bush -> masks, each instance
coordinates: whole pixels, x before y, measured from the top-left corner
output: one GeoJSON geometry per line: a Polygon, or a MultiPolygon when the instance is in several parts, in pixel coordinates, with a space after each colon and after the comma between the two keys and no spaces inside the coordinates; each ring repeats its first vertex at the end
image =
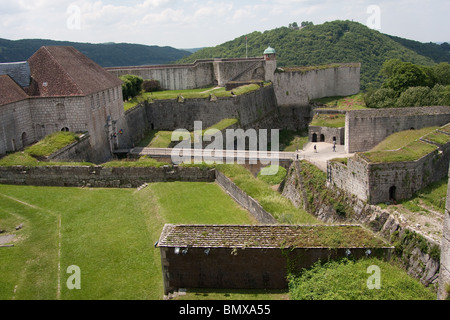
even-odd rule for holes
{"type": "Polygon", "coordinates": [[[119,78],[123,81],[122,88],[124,102],[135,97],[141,93],[144,80],[141,78],[137,76],[131,75],[124,75],[126,76],[122,76],[119,78]]]}
{"type": "Polygon", "coordinates": [[[143,83],[143,88],[145,92],[152,92],[161,91],[161,89],[162,89],[159,81],[157,80],[145,80],[143,83]]]}
{"type": "Polygon", "coordinates": [[[305,270],[297,277],[291,275],[289,281],[290,294],[292,300],[435,300],[435,294],[430,290],[421,285],[419,281],[407,275],[405,271],[381,260],[371,258],[358,261],[353,261],[346,259],[339,261],[332,261],[322,264],[317,262],[310,270],[305,270]],[[376,266],[380,268],[381,283],[380,289],[370,290],[367,285],[371,275],[368,271],[369,266],[376,266]]]}
{"type": "Polygon", "coordinates": [[[427,87],[410,87],[405,91],[401,94],[395,106],[402,107],[413,107],[426,106],[435,105],[429,102],[430,94],[431,89],[427,87]]]}
{"type": "Polygon", "coordinates": [[[393,89],[389,88],[383,88],[372,92],[371,92],[365,95],[365,102],[368,108],[390,108],[395,106],[396,104],[397,94],[393,89]]]}

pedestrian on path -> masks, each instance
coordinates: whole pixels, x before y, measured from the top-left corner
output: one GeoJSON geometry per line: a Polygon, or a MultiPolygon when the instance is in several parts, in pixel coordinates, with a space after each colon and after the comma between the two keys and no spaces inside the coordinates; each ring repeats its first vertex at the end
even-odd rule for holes
{"type": "Polygon", "coordinates": [[[317,153],[318,153],[317,150],[317,145],[314,145],[314,152],[317,153]]]}

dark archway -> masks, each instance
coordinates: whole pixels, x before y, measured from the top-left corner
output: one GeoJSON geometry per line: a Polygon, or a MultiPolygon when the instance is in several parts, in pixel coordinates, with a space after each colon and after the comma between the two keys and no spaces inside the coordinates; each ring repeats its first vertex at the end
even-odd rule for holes
{"type": "Polygon", "coordinates": [[[27,141],[27,133],[25,132],[23,132],[21,138],[22,143],[22,147],[25,147],[26,146],[28,142],[27,141]]]}
{"type": "Polygon", "coordinates": [[[61,132],[69,132],[70,131],[69,128],[65,127],[61,129],[61,132]]]}
{"type": "Polygon", "coordinates": [[[316,143],[317,141],[318,143],[318,136],[315,132],[312,136],[312,142],[316,143]]]}
{"type": "Polygon", "coordinates": [[[326,135],[322,134],[320,136],[320,142],[325,142],[325,136],[326,135]]]}
{"type": "Polygon", "coordinates": [[[389,190],[389,200],[392,201],[396,201],[396,186],[392,186],[389,190]]]}

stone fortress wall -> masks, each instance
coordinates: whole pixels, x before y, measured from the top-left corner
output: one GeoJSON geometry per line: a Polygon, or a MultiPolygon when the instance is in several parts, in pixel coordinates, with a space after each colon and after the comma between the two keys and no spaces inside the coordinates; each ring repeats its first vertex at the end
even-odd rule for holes
{"type": "Polygon", "coordinates": [[[106,68],[104,69],[119,77],[125,75],[130,74],[138,76],[146,80],[158,80],[163,88],[169,90],[181,90],[194,89],[216,85],[224,86],[228,81],[243,80],[264,79],[264,59],[260,57],[245,59],[219,59],[199,60],[192,64],[144,66],[136,67],[122,67],[106,68]]]}
{"type": "Polygon", "coordinates": [[[435,126],[442,126],[450,122],[450,107],[437,106],[435,107],[392,108],[386,109],[356,110],[347,112],[346,121],[346,130],[345,137],[347,153],[361,152],[370,150],[389,136],[397,132],[413,129],[418,129],[435,126]]]}

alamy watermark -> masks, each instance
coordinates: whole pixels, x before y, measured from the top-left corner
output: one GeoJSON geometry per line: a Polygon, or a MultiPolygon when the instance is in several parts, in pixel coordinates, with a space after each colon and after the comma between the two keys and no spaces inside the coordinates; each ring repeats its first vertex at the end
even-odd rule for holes
{"type": "Polygon", "coordinates": [[[78,5],[72,4],[67,8],[66,13],[68,17],[66,21],[66,27],[70,30],[81,30],[81,9],[78,5]]]}
{"type": "Polygon", "coordinates": [[[185,163],[205,164],[246,164],[244,163],[268,165],[275,170],[269,170],[265,171],[265,175],[275,175],[278,171],[278,167],[280,159],[279,154],[279,129],[270,130],[270,145],[268,139],[269,130],[265,129],[256,130],[252,129],[245,130],[241,129],[227,129],[225,134],[217,129],[209,129],[203,132],[203,123],[197,120],[194,124],[194,131],[192,135],[187,129],[179,129],[173,132],[172,137],[172,142],[180,142],[172,149],[171,156],[172,162],[177,165],[185,163]],[[204,148],[205,144],[209,144],[204,148]]]}
{"type": "Polygon", "coordinates": [[[80,290],[81,288],[81,268],[75,265],[72,265],[67,268],[67,274],[71,274],[68,278],[66,283],[67,287],[70,291],[75,289],[80,290]]]}
{"type": "Polygon", "coordinates": [[[367,9],[367,13],[369,17],[366,24],[370,29],[379,30],[377,31],[381,30],[381,7],[377,5],[370,5],[367,9]]]}
{"type": "Polygon", "coordinates": [[[367,288],[370,290],[380,290],[381,288],[381,270],[378,266],[374,265],[373,265],[369,267],[368,266],[367,273],[372,275],[367,279],[367,288]]]}

